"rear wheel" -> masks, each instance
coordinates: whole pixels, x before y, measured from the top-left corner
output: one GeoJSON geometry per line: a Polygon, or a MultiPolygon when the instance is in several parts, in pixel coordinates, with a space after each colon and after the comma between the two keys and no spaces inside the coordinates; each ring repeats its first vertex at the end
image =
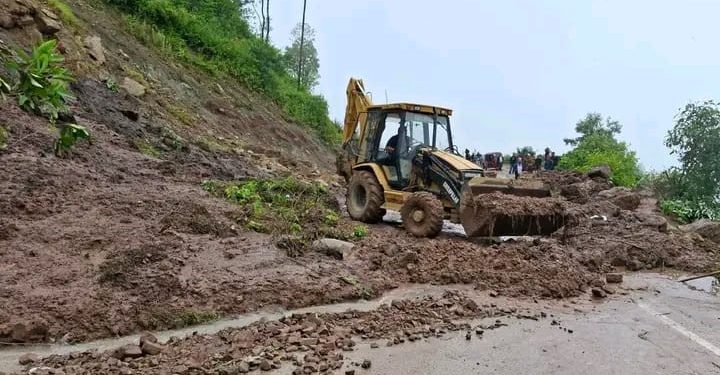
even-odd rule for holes
{"type": "Polygon", "coordinates": [[[406,230],[417,237],[434,237],[438,235],[442,228],[444,213],[442,202],[434,195],[428,192],[415,192],[406,200],[401,210],[401,217],[406,230]]]}
{"type": "Polygon", "coordinates": [[[347,207],[349,215],[352,219],[368,223],[376,223],[382,220],[385,210],[381,207],[384,202],[383,190],[376,178],[370,171],[355,171],[352,176],[348,185],[347,198],[347,207]]]}

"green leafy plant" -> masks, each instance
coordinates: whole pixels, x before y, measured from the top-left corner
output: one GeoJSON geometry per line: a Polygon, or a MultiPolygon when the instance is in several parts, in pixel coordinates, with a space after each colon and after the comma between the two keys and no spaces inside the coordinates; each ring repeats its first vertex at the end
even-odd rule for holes
{"type": "Polygon", "coordinates": [[[340,218],[339,214],[337,212],[333,211],[329,211],[324,217],[323,219],[323,223],[328,226],[332,227],[336,226],[340,218]]]}
{"type": "Polygon", "coordinates": [[[57,40],[48,40],[36,46],[29,55],[22,51],[17,51],[17,57],[8,61],[7,68],[17,76],[17,82],[13,90],[17,96],[20,107],[27,111],[47,115],[51,122],[55,122],[59,113],[67,110],[66,101],[72,97],[68,88],[68,84],[72,79],[70,73],[62,65],[64,58],[56,52],[57,40]]]}
{"type": "Polygon", "coordinates": [[[701,201],[681,200],[663,200],[660,206],[663,213],[676,218],[681,222],[688,223],[704,218],[716,221],[720,220],[720,206],[701,201]]]}
{"type": "Polygon", "coordinates": [[[105,80],[105,84],[107,89],[113,92],[118,92],[119,90],[119,86],[117,82],[111,77],[110,77],[105,80]]]}
{"type": "Polygon", "coordinates": [[[74,124],[64,124],[60,126],[59,137],[55,142],[54,147],[54,153],[58,156],[65,152],[69,151],[75,145],[78,140],[85,139],[90,139],[90,134],[86,128],[82,126],[74,124]]]}
{"type": "Polygon", "coordinates": [[[368,232],[368,228],[367,227],[362,225],[359,225],[353,228],[353,237],[357,239],[361,239],[367,236],[368,232]]]}
{"type": "Polygon", "coordinates": [[[0,77],[0,99],[4,100],[6,96],[5,95],[11,92],[11,87],[9,83],[1,76],[0,77]]]}

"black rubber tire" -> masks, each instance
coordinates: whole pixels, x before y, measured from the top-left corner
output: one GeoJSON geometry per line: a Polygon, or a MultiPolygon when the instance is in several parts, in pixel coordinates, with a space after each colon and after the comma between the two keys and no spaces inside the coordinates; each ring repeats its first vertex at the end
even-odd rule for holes
{"type": "Polygon", "coordinates": [[[401,210],[401,218],[406,230],[417,237],[435,237],[441,232],[443,223],[444,213],[443,204],[434,194],[427,192],[415,192],[406,200],[401,210]],[[419,210],[422,211],[422,217],[419,221],[414,218],[414,212],[419,210]]]}
{"type": "Polygon", "coordinates": [[[382,220],[385,210],[381,207],[384,203],[384,196],[383,189],[372,172],[360,170],[362,171],[354,171],[348,185],[346,202],[349,215],[352,219],[368,223],[376,223],[382,220]]]}

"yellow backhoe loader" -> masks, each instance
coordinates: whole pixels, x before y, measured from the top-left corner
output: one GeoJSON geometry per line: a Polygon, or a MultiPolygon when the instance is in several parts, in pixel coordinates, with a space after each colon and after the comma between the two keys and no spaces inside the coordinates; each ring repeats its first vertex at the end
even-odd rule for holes
{"type": "Polygon", "coordinates": [[[515,195],[535,197],[549,197],[551,192],[541,182],[534,180],[514,180],[486,176],[482,168],[460,156],[453,140],[450,122],[452,110],[436,106],[407,103],[373,105],[370,96],[366,93],[362,80],[351,78],[347,87],[347,104],[344,124],[342,149],[337,161],[338,173],[347,180],[347,209],[351,218],[368,223],[380,222],[388,209],[399,211],[406,230],[418,237],[434,237],[441,231],[444,219],[463,224],[467,236],[494,236],[528,234],[547,234],[561,226],[562,218],[515,214],[506,216],[494,212],[490,218],[478,200],[482,201],[483,194],[498,192],[515,195]]]}

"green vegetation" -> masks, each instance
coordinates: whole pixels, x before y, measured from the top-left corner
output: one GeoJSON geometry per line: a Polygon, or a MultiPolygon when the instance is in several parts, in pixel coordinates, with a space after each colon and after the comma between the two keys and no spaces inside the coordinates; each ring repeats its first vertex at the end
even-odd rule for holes
{"type": "Polygon", "coordinates": [[[162,153],[154,147],[151,143],[144,139],[139,139],[134,142],[136,148],[143,154],[150,157],[159,158],[162,156],[162,153]]]}
{"type": "Polygon", "coordinates": [[[65,3],[61,0],[48,0],[48,5],[55,10],[60,18],[65,24],[73,26],[79,26],[79,21],[70,7],[65,3]]]}
{"type": "Polygon", "coordinates": [[[620,133],[621,127],[619,123],[608,118],[604,123],[601,115],[592,113],[576,124],[576,131],[581,135],[577,138],[564,140],[567,144],[574,145],[574,149],[563,155],[557,169],[574,170],[587,173],[591,168],[603,165],[609,166],[612,172],[611,181],[617,185],[631,187],[636,186],[642,175],[641,170],[635,152],[630,150],[627,144],[616,139],[614,135],[620,133]]]}
{"type": "Polygon", "coordinates": [[[68,85],[72,78],[69,72],[62,65],[64,58],[56,52],[57,40],[49,40],[35,47],[30,55],[21,50],[17,50],[17,56],[13,59],[8,59],[6,66],[17,79],[11,91],[18,97],[18,103],[24,110],[38,114],[45,114],[53,124],[61,112],[67,112],[67,106],[66,101],[71,98],[68,85]]]}
{"type": "Polygon", "coordinates": [[[11,91],[11,87],[7,80],[1,76],[0,77],[0,99],[4,100],[5,99],[5,95],[11,91]]]}
{"type": "Polygon", "coordinates": [[[147,35],[141,39],[166,51],[178,59],[197,66],[214,74],[227,74],[239,80],[252,90],[265,94],[279,105],[291,118],[313,129],[324,142],[333,145],[340,142],[340,129],[329,120],[327,103],[321,96],[312,94],[307,88],[298,88],[296,83],[288,73],[281,52],[252,33],[245,17],[244,3],[231,0],[104,0],[133,16],[129,18],[130,30],[136,35],[147,35]]]}
{"type": "Polygon", "coordinates": [[[318,54],[314,44],[315,38],[315,32],[313,28],[306,23],[305,26],[302,54],[300,52],[300,44],[302,25],[298,23],[292,31],[292,44],[285,49],[284,56],[284,61],[287,70],[291,77],[297,81],[299,79],[301,86],[310,89],[317,86],[319,78],[319,63],[318,54]],[[301,54],[302,56],[302,69],[300,65],[301,54]]]}
{"type": "Polygon", "coordinates": [[[669,131],[665,141],[666,146],[671,149],[671,153],[678,156],[681,166],[658,174],[651,174],[644,180],[644,185],[657,193],[661,199],[661,207],[664,213],[674,216],[682,222],[690,222],[702,218],[720,220],[720,160],[717,156],[720,151],[720,104],[713,101],[690,103],[680,110],[674,128],[669,131]]]}
{"type": "Polygon", "coordinates": [[[275,179],[252,179],[236,182],[203,181],[202,188],[213,195],[224,198],[241,206],[242,210],[236,220],[249,230],[281,236],[291,236],[291,238],[283,237],[277,246],[287,249],[289,255],[297,255],[315,239],[326,237],[348,240],[358,239],[367,235],[367,228],[363,226],[351,227],[349,223],[342,222],[334,200],[325,186],[315,182],[304,182],[291,177],[275,179]]]}
{"type": "Polygon", "coordinates": [[[54,150],[56,156],[61,156],[61,154],[70,151],[79,139],[90,139],[90,135],[86,128],[82,126],[74,124],[63,124],[59,126],[59,138],[55,141],[54,150]]]}
{"type": "Polygon", "coordinates": [[[367,236],[368,232],[368,228],[367,227],[362,225],[359,225],[353,228],[353,237],[357,239],[361,239],[367,236]]]}
{"type": "Polygon", "coordinates": [[[0,126],[0,151],[2,151],[6,149],[8,145],[9,135],[7,130],[1,125],[0,126]]]}
{"type": "Polygon", "coordinates": [[[105,80],[106,88],[111,91],[114,92],[118,92],[119,90],[119,86],[117,82],[111,77],[105,80]]]}

